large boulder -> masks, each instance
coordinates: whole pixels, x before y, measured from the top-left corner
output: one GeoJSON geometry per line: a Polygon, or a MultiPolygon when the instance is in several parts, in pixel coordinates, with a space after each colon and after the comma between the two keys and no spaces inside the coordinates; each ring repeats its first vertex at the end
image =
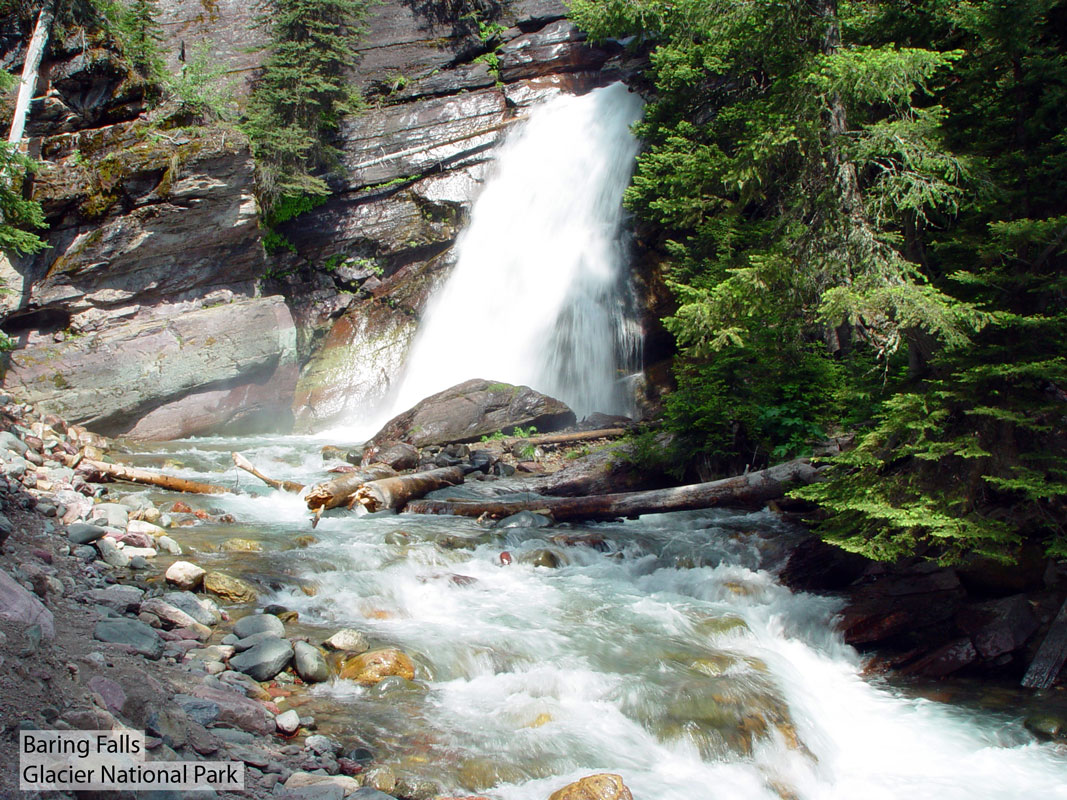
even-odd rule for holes
{"type": "Polygon", "coordinates": [[[399,441],[404,441],[419,447],[457,442],[473,442],[499,431],[509,432],[518,427],[534,427],[541,433],[555,431],[575,423],[575,414],[565,403],[526,387],[479,379],[472,379],[423,400],[407,411],[393,418],[368,442],[367,453],[372,456],[377,449],[399,441]]]}

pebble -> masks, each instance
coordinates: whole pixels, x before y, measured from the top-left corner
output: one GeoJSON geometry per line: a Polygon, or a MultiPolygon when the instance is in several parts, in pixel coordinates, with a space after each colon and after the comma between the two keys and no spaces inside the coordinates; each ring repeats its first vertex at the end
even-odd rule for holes
{"type": "Polygon", "coordinates": [[[279,730],[286,735],[292,735],[298,730],[300,723],[298,712],[291,709],[281,714],[276,717],[275,721],[279,730]]]}

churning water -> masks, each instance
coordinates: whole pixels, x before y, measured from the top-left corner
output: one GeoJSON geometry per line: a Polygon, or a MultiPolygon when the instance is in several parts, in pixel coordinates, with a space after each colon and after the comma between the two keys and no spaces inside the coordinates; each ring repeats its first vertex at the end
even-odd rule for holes
{"type": "MultiPolygon", "coordinates": [[[[277,602],[299,611],[302,631],[317,643],[343,626],[364,630],[374,646],[399,646],[419,664],[414,683],[393,678],[371,688],[338,679],[313,689],[312,710],[324,731],[344,739],[362,737],[380,760],[409,777],[435,781],[448,794],[480,794],[499,800],[542,800],[570,780],[598,771],[618,772],[640,800],[1067,800],[1067,753],[1033,738],[1021,725],[1027,694],[1009,693],[992,710],[935,701],[863,677],[861,658],[832,630],[837,600],[790,592],[776,580],[775,569],[795,531],[768,512],[707,511],[648,516],[635,521],[542,528],[490,528],[469,519],[407,515],[380,517],[326,516],[312,533],[300,498],[255,487],[245,475],[240,484],[262,495],[182,499],[231,511],[240,523],[178,530],[184,545],[203,549],[197,560],[273,587],[259,603],[277,602]],[[234,535],[262,541],[263,553],[210,553],[209,548],[234,535]],[[311,533],[318,540],[303,549],[294,546],[295,535],[311,533]],[[501,565],[501,551],[510,551],[514,563],[501,565]]],[[[162,445],[150,463],[169,459],[168,471],[224,483],[237,477],[229,464],[229,450],[238,448],[270,475],[313,483],[322,474],[315,441],[277,438],[273,440],[208,440],[162,445]]]]}
{"type": "Polygon", "coordinates": [[[623,192],[629,181],[639,144],[628,129],[641,115],[642,101],[621,83],[579,96],[562,96],[538,107],[500,150],[495,172],[473,206],[470,225],[457,244],[457,265],[443,287],[431,298],[411,349],[388,419],[429,395],[474,377],[525,385],[565,401],[581,417],[593,412],[627,413],[631,407],[622,377],[638,368],[639,335],[626,273],[621,226],[623,192]]]}

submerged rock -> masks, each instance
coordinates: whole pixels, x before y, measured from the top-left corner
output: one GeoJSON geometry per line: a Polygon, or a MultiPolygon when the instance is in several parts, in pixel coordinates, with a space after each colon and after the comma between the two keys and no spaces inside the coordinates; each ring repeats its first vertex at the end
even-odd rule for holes
{"type": "Polygon", "coordinates": [[[397,676],[413,681],[415,674],[414,664],[408,655],[395,648],[382,648],[358,655],[344,661],[340,670],[340,677],[362,683],[375,684],[389,676],[397,676]]]}
{"type": "Polygon", "coordinates": [[[558,790],[550,796],[548,800],[633,800],[631,792],[625,785],[620,775],[607,773],[602,773],[585,777],[558,790]]]}

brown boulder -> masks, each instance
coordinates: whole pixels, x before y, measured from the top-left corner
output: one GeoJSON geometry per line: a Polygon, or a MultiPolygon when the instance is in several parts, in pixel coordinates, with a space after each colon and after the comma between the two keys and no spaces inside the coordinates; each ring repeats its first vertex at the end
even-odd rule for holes
{"type": "Polygon", "coordinates": [[[420,447],[458,442],[473,442],[498,431],[510,432],[517,427],[536,427],[539,433],[551,432],[575,424],[575,414],[564,403],[527,387],[479,379],[472,379],[426,398],[408,410],[390,420],[368,443],[368,452],[401,441],[420,447]]]}
{"type": "Polygon", "coordinates": [[[414,663],[406,654],[395,648],[383,648],[357,655],[344,661],[339,672],[341,678],[374,685],[389,676],[399,676],[407,680],[413,680],[415,675],[414,663]]]}
{"type": "Polygon", "coordinates": [[[550,796],[548,800],[633,800],[631,792],[625,785],[618,774],[602,773],[585,777],[556,791],[550,796]]]}
{"type": "Polygon", "coordinates": [[[204,578],[203,585],[206,590],[226,600],[236,603],[243,603],[256,601],[257,593],[254,587],[242,580],[220,572],[208,572],[204,578]]]}

